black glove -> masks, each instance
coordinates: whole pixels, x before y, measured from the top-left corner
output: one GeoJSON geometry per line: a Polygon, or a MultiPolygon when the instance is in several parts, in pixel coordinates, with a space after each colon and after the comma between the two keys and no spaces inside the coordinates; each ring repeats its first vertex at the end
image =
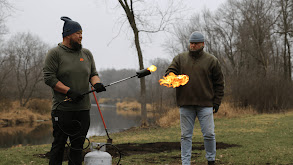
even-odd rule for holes
{"type": "Polygon", "coordinates": [[[104,91],[106,91],[106,89],[102,83],[98,83],[94,84],[95,91],[98,93],[104,91]]]}
{"type": "Polygon", "coordinates": [[[71,89],[69,89],[66,94],[68,97],[72,99],[72,101],[77,102],[81,101],[84,97],[83,95],[78,92],[71,89]]]}
{"type": "Polygon", "coordinates": [[[213,107],[214,113],[217,113],[219,109],[219,105],[215,103],[214,102],[213,107]]]}

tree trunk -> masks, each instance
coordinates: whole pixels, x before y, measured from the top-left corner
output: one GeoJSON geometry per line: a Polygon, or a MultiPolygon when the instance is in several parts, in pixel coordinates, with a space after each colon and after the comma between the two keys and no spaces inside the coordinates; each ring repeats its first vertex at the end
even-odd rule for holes
{"type": "MultiPolygon", "coordinates": [[[[126,14],[130,25],[132,29],[134,34],[134,38],[136,49],[138,54],[139,66],[140,70],[143,69],[144,69],[143,61],[143,57],[140,45],[139,38],[139,32],[136,25],[134,12],[133,11],[132,4],[133,4],[132,0],[130,0],[130,6],[128,5],[127,0],[123,0],[125,1],[119,0],[119,2],[123,8],[126,14]]],[[[147,119],[146,100],[146,89],[145,78],[143,77],[144,78],[140,78],[140,82],[141,92],[140,96],[141,110],[141,125],[147,125],[147,119]]]]}
{"type": "Polygon", "coordinates": [[[292,68],[291,59],[290,44],[287,38],[287,42],[288,54],[288,59],[287,57],[288,61],[288,78],[291,82],[292,80],[292,68]]]}
{"type": "Polygon", "coordinates": [[[290,26],[289,23],[288,18],[289,12],[288,14],[289,1],[287,0],[282,0],[280,1],[281,7],[281,13],[283,17],[284,39],[284,51],[283,56],[284,64],[283,69],[284,67],[284,78],[287,80],[291,81],[292,79],[292,69],[290,49],[290,44],[288,38],[290,26]]]}
{"type": "MultiPolygon", "coordinates": [[[[146,89],[145,78],[143,77],[141,78],[140,79],[141,93],[140,97],[141,109],[141,125],[147,125],[147,117],[146,100],[146,89]]],[[[140,70],[143,69],[144,69],[143,58],[141,49],[139,41],[139,33],[137,29],[134,29],[135,39],[135,43],[138,55],[139,65],[140,70]]]]}

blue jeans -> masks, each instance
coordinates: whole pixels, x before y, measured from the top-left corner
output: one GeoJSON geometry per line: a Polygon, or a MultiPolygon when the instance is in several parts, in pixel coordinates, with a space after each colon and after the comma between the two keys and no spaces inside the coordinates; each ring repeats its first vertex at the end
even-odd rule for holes
{"type": "Polygon", "coordinates": [[[182,106],[178,109],[180,109],[180,114],[181,136],[181,153],[182,165],[190,165],[192,146],[192,138],[195,120],[197,116],[201,127],[201,131],[203,135],[204,139],[204,143],[206,154],[206,159],[209,161],[215,161],[216,151],[216,143],[214,129],[213,108],[211,107],[189,106],[182,106]]]}

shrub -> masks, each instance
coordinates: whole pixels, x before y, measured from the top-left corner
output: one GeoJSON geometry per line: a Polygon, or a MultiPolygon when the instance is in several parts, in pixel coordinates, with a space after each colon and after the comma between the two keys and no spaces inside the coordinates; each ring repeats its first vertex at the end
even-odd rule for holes
{"type": "Polygon", "coordinates": [[[51,101],[44,99],[33,99],[28,102],[27,107],[29,109],[33,112],[41,114],[47,114],[51,112],[51,101]]]}
{"type": "Polygon", "coordinates": [[[125,101],[121,102],[117,102],[116,105],[117,109],[130,110],[135,111],[139,111],[140,109],[140,104],[136,101],[125,101]]]}
{"type": "MultiPolygon", "coordinates": [[[[140,111],[141,109],[141,104],[137,101],[133,99],[126,98],[126,99],[121,102],[117,102],[116,104],[116,108],[119,110],[125,110],[140,111]]],[[[152,106],[151,104],[147,104],[146,107],[148,111],[151,111],[152,110],[152,106]]]]}
{"type": "Polygon", "coordinates": [[[260,76],[259,77],[251,75],[249,76],[244,76],[240,78],[239,77],[233,80],[233,83],[231,83],[231,97],[234,102],[236,106],[245,107],[251,106],[256,109],[260,113],[269,113],[280,112],[293,107],[293,98],[292,93],[293,91],[292,82],[283,79],[276,76],[268,76],[264,77],[260,76]]]}
{"type": "Polygon", "coordinates": [[[170,109],[168,111],[157,120],[157,124],[162,127],[167,127],[175,125],[179,125],[180,121],[180,116],[178,107],[170,109]]]}
{"type": "MultiPolygon", "coordinates": [[[[99,98],[98,101],[99,104],[107,104],[114,105],[118,102],[116,101],[119,101],[119,99],[111,98],[99,98]]],[[[91,101],[92,104],[96,104],[94,97],[91,101]]]]}
{"type": "Polygon", "coordinates": [[[0,112],[3,112],[7,110],[12,107],[12,103],[11,100],[7,99],[1,99],[0,102],[0,112]]]}

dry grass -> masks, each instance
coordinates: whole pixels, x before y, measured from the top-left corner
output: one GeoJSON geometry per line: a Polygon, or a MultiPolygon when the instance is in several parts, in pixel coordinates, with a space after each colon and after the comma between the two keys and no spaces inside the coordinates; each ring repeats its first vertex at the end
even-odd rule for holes
{"type": "MultiPolygon", "coordinates": [[[[225,102],[223,103],[222,103],[218,112],[218,113],[214,114],[215,119],[216,118],[232,118],[241,116],[246,115],[252,115],[257,114],[257,111],[250,107],[245,108],[241,108],[233,106],[231,103],[225,102]]],[[[116,103],[117,111],[117,113],[124,115],[133,115],[135,116],[140,115],[141,111],[140,103],[135,100],[129,100],[125,101],[116,103]]],[[[162,127],[167,127],[175,125],[178,125],[180,122],[180,118],[178,106],[174,108],[169,108],[165,114],[157,120],[157,124],[162,127]]],[[[147,104],[148,116],[148,117],[152,117],[153,115],[152,111],[154,110],[151,104],[147,104]]]]}
{"type": "MultiPolygon", "coordinates": [[[[231,103],[227,103],[225,102],[221,104],[219,111],[215,114],[214,115],[215,118],[230,118],[239,117],[245,115],[252,115],[257,114],[257,111],[250,107],[246,108],[244,108],[234,107],[231,103]]],[[[177,107],[169,110],[167,113],[157,120],[157,124],[162,127],[167,127],[175,125],[177,125],[180,123],[180,119],[179,108],[177,107]]]]}
{"type": "Polygon", "coordinates": [[[5,111],[0,112],[0,125],[6,125],[10,126],[17,125],[23,123],[32,123],[37,121],[38,120],[49,120],[50,118],[50,113],[42,114],[34,112],[35,111],[26,107],[21,107],[19,103],[20,102],[14,101],[12,103],[11,101],[11,106],[10,108],[5,110],[5,111]]]}
{"type": "Polygon", "coordinates": [[[104,98],[99,98],[98,103],[101,104],[114,104],[118,101],[120,100],[118,99],[104,98]]]}
{"type": "Polygon", "coordinates": [[[139,111],[125,110],[122,109],[118,109],[116,110],[117,114],[125,116],[138,116],[142,113],[139,111]]]}
{"type": "Polygon", "coordinates": [[[227,102],[223,102],[220,107],[219,112],[214,115],[216,119],[217,118],[221,118],[225,117],[226,118],[230,118],[237,117],[245,115],[253,115],[257,114],[257,111],[251,107],[242,108],[233,106],[232,104],[227,102]]]}
{"type": "Polygon", "coordinates": [[[101,104],[107,103],[109,99],[105,98],[99,98],[98,103],[101,104]]]}
{"type": "Polygon", "coordinates": [[[177,107],[175,108],[170,109],[167,113],[157,120],[157,124],[162,127],[167,127],[175,125],[179,125],[180,121],[180,117],[179,110],[177,107]]]}
{"type": "Polygon", "coordinates": [[[1,99],[0,102],[0,112],[4,112],[8,110],[12,105],[10,100],[8,99],[1,99]]]}
{"type": "MultiPolygon", "coordinates": [[[[138,101],[134,100],[126,99],[125,101],[119,102],[116,103],[116,108],[117,114],[119,114],[125,116],[137,116],[141,115],[141,105],[138,101]]],[[[151,104],[147,104],[147,116],[150,118],[154,117],[154,109],[153,109],[151,104]]]]}
{"type": "Polygon", "coordinates": [[[28,102],[26,107],[32,111],[39,114],[47,114],[51,112],[52,102],[50,100],[46,99],[33,99],[28,102]]]}
{"type": "MultiPolygon", "coordinates": [[[[129,111],[118,109],[116,110],[117,114],[124,116],[140,116],[141,115],[141,111],[135,111],[127,110],[129,111]]],[[[147,117],[149,118],[153,118],[154,117],[154,113],[150,111],[147,111],[147,117]]]]}
{"type": "MultiPolygon", "coordinates": [[[[130,111],[128,110],[135,111],[139,111],[139,113],[141,109],[141,105],[138,101],[134,100],[127,101],[129,100],[125,101],[119,102],[116,103],[117,110],[121,110],[130,111]]],[[[151,111],[152,109],[152,108],[151,104],[147,104],[147,111],[151,111]]]]}

